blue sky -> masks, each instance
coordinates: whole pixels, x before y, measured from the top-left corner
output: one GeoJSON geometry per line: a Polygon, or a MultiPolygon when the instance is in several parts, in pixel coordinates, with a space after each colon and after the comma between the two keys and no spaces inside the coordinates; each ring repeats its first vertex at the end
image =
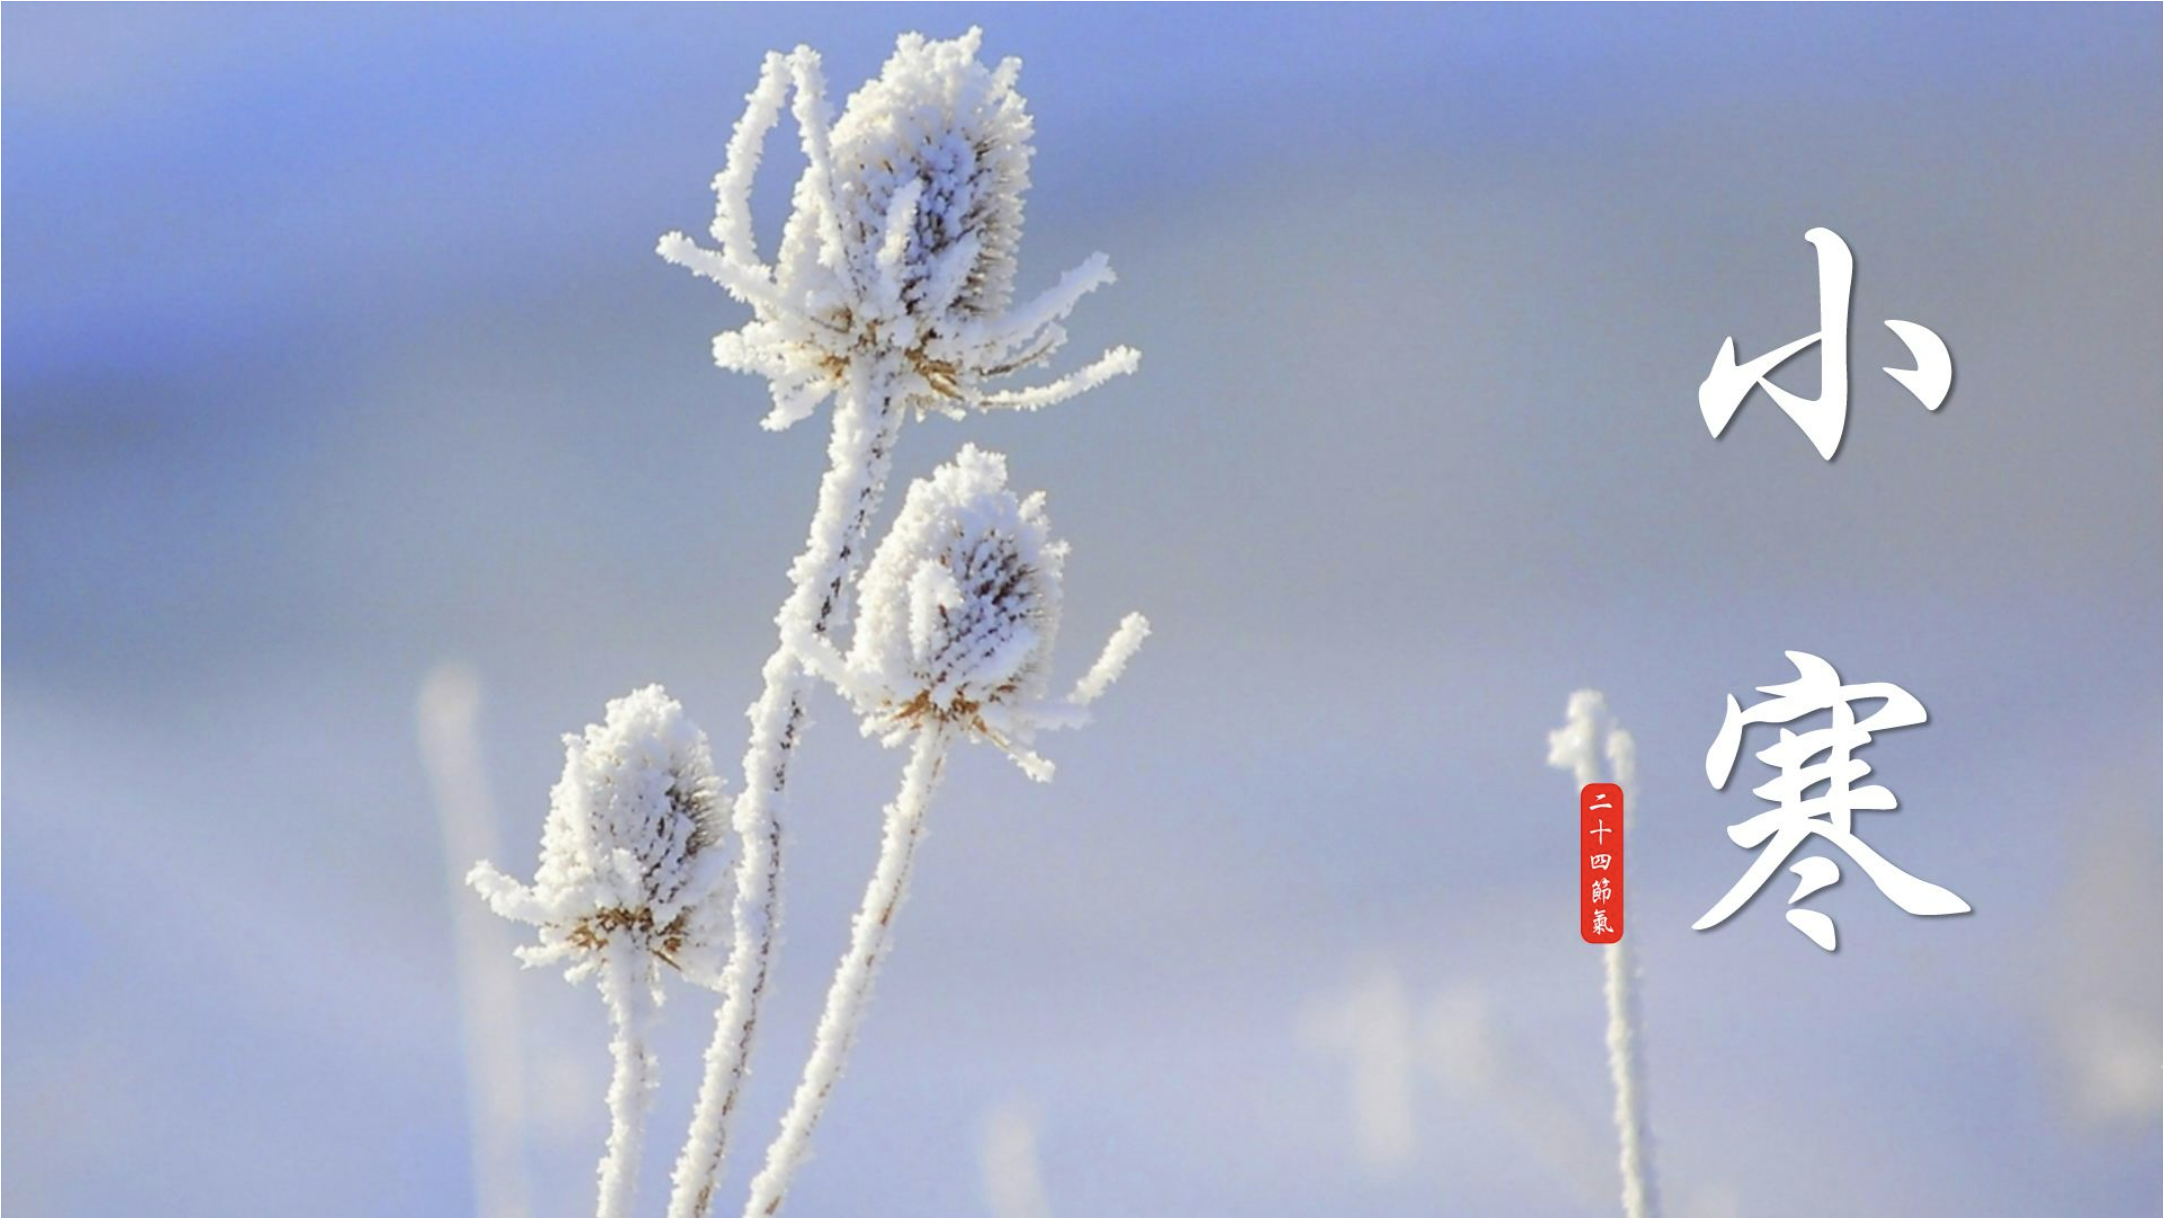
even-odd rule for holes
{"type": "MultiPolygon", "coordinates": [[[[767,48],[817,45],[838,93],[874,71],[896,32],[986,26],[988,53],[1020,55],[1039,136],[1022,286],[1104,249],[1123,278],[1084,306],[1075,341],[1143,348],[1142,376],[1047,415],[913,427],[896,473],[918,477],[967,439],[1004,451],[1071,541],[1069,628],[1082,641],[1141,607],[1158,634],[1090,731],[1056,741],[1060,781],[1034,788],[991,755],[958,764],[863,1045],[796,1200],[805,1212],[980,1213],[974,1135],[983,1113],[1017,1102],[1037,1114],[1047,1189],[1060,1213],[1605,1213],[1598,964],[1570,930],[1567,780],[1540,763],[1571,689],[1599,685],[1642,743],[1647,791],[1633,861],[1656,1135],[1675,1214],[2157,1212],[2157,1104],[2111,1104],[2097,1078],[2156,1068],[2155,876],[2159,777],[2159,31],[2154,8],[1357,9],[9,7],[0,19],[6,627],[6,1201],[40,1214],[468,1213],[466,1126],[445,864],[411,718],[423,674],[462,658],[485,682],[481,731],[509,867],[529,862],[562,733],[635,684],[664,679],[730,754],[817,476],[821,435],[760,433],[761,386],[708,365],[707,340],[742,311],[650,253],[660,231],[703,225],[727,130],[767,48]],[[1782,679],[1791,647],[1917,693],[1934,717],[1869,754],[1903,807],[1866,830],[1888,856],[1970,899],[1971,918],[1912,921],[1857,882],[1829,892],[1845,946],[1823,958],[1761,901],[1710,935],[1687,928],[1749,861],[1721,833],[1751,802],[1699,773],[1726,695],[1782,679]],[[1381,974],[1430,1013],[1472,994],[1494,1013],[1495,1089],[1416,1082],[1417,1159],[1378,1171],[1359,1165],[1342,1063],[1302,1035],[1307,1013],[1381,974]],[[1711,441],[1694,392],[1723,336],[1755,354],[1816,324],[1806,229],[1823,223],[1856,251],[1855,381],[1846,448],[1830,465],[1761,397],[1711,441]],[[1954,350],[1955,396],[1929,414],[1874,370],[1900,357],[1882,317],[1929,324],[1954,350]]],[[[746,1139],[775,1119],[865,865],[894,763],[828,705],[797,798],[787,954],[746,1139]]],[[[600,1004],[552,977],[519,975],[535,1212],[580,1213],[602,1129],[600,1004]]],[[[658,1195],[708,1013],[680,993],[667,1034],[649,1196],[658,1195]]],[[[756,204],[777,227],[790,162],[777,144],[756,204]]]]}

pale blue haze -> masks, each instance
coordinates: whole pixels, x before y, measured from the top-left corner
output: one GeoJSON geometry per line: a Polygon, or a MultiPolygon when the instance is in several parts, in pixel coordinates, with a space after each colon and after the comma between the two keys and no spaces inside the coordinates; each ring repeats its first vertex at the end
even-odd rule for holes
{"type": "MultiPolygon", "coordinates": [[[[839,90],[873,73],[896,32],[986,26],[989,53],[1019,55],[1040,135],[1023,290],[1102,248],[1122,277],[1077,314],[1076,350],[1140,346],[1142,374],[1040,417],[925,422],[905,435],[898,473],[918,477],[968,439],[1007,453],[1017,485],[1046,487],[1068,561],[1067,672],[1134,607],[1157,631],[1090,731],[1045,740],[1060,780],[1038,788],[985,749],[954,766],[869,1024],[791,1207],[802,1214],[980,1214],[975,1137],[985,1111],[1017,1100],[1038,1113],[1046,1188],[1061,1215],[1612,1214],[1599,961],[1575,939],[1568,780],[1541,763],[1571,689],[1597,685],[1639,741],[1645,791],[1632,857],[1653,1127],[1673,1216],[2157,1214],[2159,650],[2159,20],[2157,8],[52,7],[12,3],[0,19],[5,272],[5,1203],[19,1216],[462,1215],[471,1205],[444,860],[411,717],[421,675],[447,657],[475,663],[509,866],[529,867],[564,732],[638,684],[663,680],[733,759],[820,461],[819,426],[763,434],[763,386],[710,367],[707,342],[743,311],[650,252],[663,230],[703,228],[729,125],[766,49],[817,45],[839,90]],[[1722,834],[1753,802],[1701,776],[1725,695],[1784,679],[1789,647],[1915,692],[1933,717],[1866,754],[1904,808],[1860,826],[1886,855],[1969,899],[1973,917],[1908,920],[1855,875],[1817,899],[1844,934],[1830,959],[1781,923],[1777,892],[1707,935],[1687,928],[1749,862],[1722,834]],[[1343,1065],[1302,1040],[1303,1012],[1381,960],[1420,1003],[1477,986],[1510,1044],[1508,1090],[1583,1122],[1542,1149],[1516,1134],[1502,1105],[1418,1082],[1414,1161],[1377,1176],[1355,1162],[1343,1065]],[[1724,335],[1750,356],[1812,328],[1811,226],[1837,229],[1856,252],[1854,391],[1845,451],[1830,465],[1761,397],[1709,440],[1694,392],[1724,335]],[[1881,317],[1926,323],[1953,348],[1956,389],[1931,415],[1875,369],[1900,357],[1881,317]],[[2076,1063],[2130,1020],[2148,1100],[2099,1108],[2076,1063]]],[[[897,767],[827,701],[793,800],[789,933],[732,1179],[740,1185],[787,1095],[897,767]]],[[[544,1215],[586,1213],[603,1126],[604,1025],[593,997],[539,971],[519,978],[529,1022],[532,1181],[544,1215]]],[[[672,1002],[646,1195],[658,1207],[710,1008],[672,1002]]],[[[778,140],[757,203],[770,241],[795,161],[778,140]]]]}

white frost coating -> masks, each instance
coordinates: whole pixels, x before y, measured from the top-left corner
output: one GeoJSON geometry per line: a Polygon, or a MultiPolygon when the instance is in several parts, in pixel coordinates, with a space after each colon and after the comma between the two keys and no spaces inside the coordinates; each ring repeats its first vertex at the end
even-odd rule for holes
{"type": "Polygon", "coordinates": [[[1051,539],[1041,494],[1023,501],[1007,489],[1004,457],[971,446],[927,480],[912,484],[899,515],[866,569],[859,590],[861,612],[846,667],[861,709],[896,715],[890,728],[908,729],[915,714],[965,716],[998,702],[1026,702],[1044,697],[1045,661],[1058,626],[1065,546],[1051,539]]]}
{"type": "Polygon", "coordinates": [[[791,635],[812,669],[835,683],[857,705],[865,732],[895,746],[928,723],[951,725],[1005,749],[1032,778],[1049,779],[1054,767],[1029,748],[1037,731],[1086,723],[1084,707],[1114,682],[1149,632],[1142,614],[1129,614],[1090,671],[1062,704],[1048,695],[1049,664],[1060,621],[1065,543],[1052,539],[1042,493],[1020,499],[1008,489],[1005,457],[966,445],[954,460],[911,486],[900,513],[865,570],[858,590],[861,607],[852,647],[845,656],[807,628],[791,635]]]}
{"type": "MultiPolygon", "coordinates": [[[[1635,963],[1627,946],[1620,941],[1603,946],[1604,996],[1607,1012],[1606,1042],[1611,1078],[1616,1094],[1614,1119],[1618,1135],[1623,1207],[1628,1218],[1658,1218],[1659,1208],[1645,1099],[1645,1072],[1638,1028],[1639,1018],[1635,963]]],[[[1609,763],[1609,780],[1623,788],[1626,830],[1632,822],[1637,800],[1636,749],[1631,735],[1615,726],[1601,692],[1583,689],[1570,695],[1564,727],[1550,733],[1548,765],[1571,770],[1579,786],[1600,781],[1600,757],[1604,751],[1609,763]]]]}
{"type": "MultiPolygon", "coordinates": [[[[1616,1092],[1615,1114],[1625,1213],[1631,1218],[1656,1218],[1659,1209],[1645,1091],[1645,1068],[1639,1029],[1640,1017],[1635,956],[1621,941],[1604,947],[1604,993],[1608,1017],[1606,1037],[1612,1083],[1616,1092]]],[[[1638,796],[1635,741],[1627,732],[1611,725],[1606,744],[1612,781],[1623,789],[1626,830],[1632,822],[1638,796]]]]}
{"type": "Polygon", "coordinates": [[[713,179],[712,186],[716,196],[716,213],[709,230],[712,237],[721,248],[721,255],[752,271],[760,268],[751,221],[749,195],[762,156],[764,140],[778,120],[788,94],[790,57],[770,51],[764,59],[758,84],[746,97],[747,109],[735,125],[727,150],[725,166],[713,179]]]}
{"type": "Polygon", "coordinates": [[[886,809],[882,850],[853,923],[851,936],[826,995],[812,1050],[776,1137],[768,1149],[764,1166],[752,1183],[744,1214],[761,1216],[776,1213],[799,1167],[857,1034],[877,970],[890,945],[893,920],[906,894],[931,797],[937,789],[952,736],[941,726],[917,733],[895,800],[886,809]]]}
{"type": "Polygon", "coordinates": [[[1141,613],[1131,613],[1125,617],[1095,664],[1077,684],[1068,701],[1083,707],[1096,700],[1119,678],[1150,632],[1148,620],[1141,613]]]}
{"type": "Polygon", "coordinates": [[[665,234],[656,250],[663,258],[714,281],[754,310],[752,322],[715,340],[716,363],[769,378],[774,406],[764,425],[779,429],[806,417],[844,384],[850,364],[870,352],[902,356],[887,391],[915,409],[959,416],[969,406],[1036,408],[1073,396],[1137,367],[1135,352],[1119,347],[1075,374],[1033,389],[988,393],[986,383],[1045,363],[1066,340],[1061,323],[1083,296],[1114,279],[1103,255],[1096,255],[1035,300],[1010,310],[1032,151],[1032,121],[1014,85],[1021,65],[1010,57],[991,69],[978,61],[981,30],[947,42],[905,34],[879,76],[857,91],[831,125],[818,54],[807,48],[769,57],[729,145],[728,164],[716,178],[715,252],[678,233],[665,234]],[[747,200],[763,143],[789,91],[806,161],[774,265],[760,262],[753,241],[747,200]]]}
{"type": "Polygon", "coordinates": [[[613,1032],[611,1050],[613,1066],[607,1100],[611,1115],[611,1128],[603,1160],[598,1170],[599,1190],[598,1218],[630,1218],[636,1197],[637,1174],[642,1155],[647,1115],[657,1081],[654,1056],[649,1047],[659,1003],[651,968],[627,953],[610,954],[600,973],[599,986],[610,1013],[613,1032]]]}
{"type": "Polygon", "coordinates": [[[566,737],[566,766],[553,791],[535,881],[525,886],[483,861],[467,877],[498,914],[538,927],[540,943],[517,950],[529,966],[567,960],[567,976],[575,981],[596,974],[612,1020],[611,1133],[600,1169],[599,1218],[622,1218],[631,1212],[645,1119],[654,1083],[653,1059],[647,1044],[660,995],[658,964],[667,963],[704,985],[714,982],[723,942],[721,889],[726,879],[717,812],[722,786],[713,772],[707,739],[659,685],[610,701],[603,723],[566,737]]]}
{"type": "Polygon", "coordinates": [[[1073,373],[1047,384],[1019,390],[997,392],[983,395],[977,400],[980,406],[990,409],[1032,411],[1055,405],[1088,392],[1116,377],[1131,374],[1139,368],[1140,354],[1134,348],[1119,346],[1109,350],[1097,360],[1073,373]]]}

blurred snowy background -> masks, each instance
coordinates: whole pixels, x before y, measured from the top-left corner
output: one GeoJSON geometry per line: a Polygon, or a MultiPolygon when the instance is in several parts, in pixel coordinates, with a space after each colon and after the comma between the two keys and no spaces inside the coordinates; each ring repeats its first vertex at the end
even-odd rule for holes
{"type": "MultiPolygon", "coordinates": [[[[1675,1215],[2153,1215],[2159,1211],[2159,20],[2156,8],[1284,11],[647,8],[56,8],[5,10],[5,1202],[16,1215],[465,1214],[474,1205],[450,895],[413,709],[423,676],[448,659],[472,664],[504,863],[529,867],[564,732],[637,683],[665,680],[732,759],[821,463],[822,428],[762,434],[763,386],[709,366],[708,339],[742,311],[650,252],[661,231],[703,228],[729,125],[766,49],[813,43],[842,92],[875,71],[897,32],[987,26],[989,55],[1019,54],[1040,137],[1022,288],[1104,249],[1122,277],[1082,311],[1075,349],[1134,342],[1143,375],[1041,417],[928,422],[906,433],[897,476],[919,476],[969,438],[1006,452],[1072,542],[1068,625],[1084,641],[1141,607],[1158,633],[1091,731],[1050,741],[1060,781],[1036,788],[985,749],[955,766],[867,1033],[792,1205],[805,1214],[983,1214],[984,1164],[1032,1160],[1057,1214],[1567,1214],[1615,1212],[1597,955],[1575,939],[1570,783],[1541,762],[1570,690],[1596,684],[1640,741],[1645,788],[1631,858],[1658,1167],[1675,1215]],[[1842,951],[1824,957],[1761,900],[1711,934],[1687,929],[1750,861],[1722,832],[1754,807],[1745,781],[1714,793],[1700,771],[1726,695],[1787,678],[1786,647],[1915,692],[1933,717],[1868,754],[1904,810],[1860,825],[1887,856],[1970,900],[1973,917],[1909,920],[1856,876],[1816,901],[1841,922],[1842,951]],[[1816,328],[1811,226],[1833,227],[1856,251],[1854,390],[1845,450],[1830,465],[1761,397],[1712,442],[1694,392],[1724,335],[1751,356],[1816,328]],[[1955,352],[1955,395],[1932,415],[1874,370],[1901,357],[1883,317],[1930,325],[1955,352]]],[[[786,947],[732,1179],[772,1128],[859,888],[894,765],[828,702],[795,791],[786,947]]],[[[601,1004],[548,973],[515,974],[534,1213],[585,1213],[604,1120],[601,1004]]],[[[657,1205],[711,1011],[677,992],[646,1192],[657,1205]]],[[[770,233],[796,162],[780,143],[760,197],[770,233]]]]}

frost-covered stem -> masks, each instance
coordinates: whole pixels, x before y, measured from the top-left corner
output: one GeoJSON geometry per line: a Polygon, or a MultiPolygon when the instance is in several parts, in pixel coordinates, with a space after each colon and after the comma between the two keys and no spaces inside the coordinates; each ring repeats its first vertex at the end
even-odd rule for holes
{"type": "MultiPolygon", "coordinates": [[[[1614,1119],[1618,1134],[1624,1210],[1627,1218],[1656,1218],[1659,1210],[1648,1130],[1643,1065],[1638,1029],[1639,1017],[1634,954],[1623,941],[1604,946],[1604,994],[1608,1016],[1606,1043],[1612,1082],[1616,1093],[1614,1119]]],[[[1635,744],[1628,733],[1611,726],[1605,744],[1612,780],[1623,789],[1626,832],[1630,826],[1637,799],[1635,744]]]]}
{"type": "Polygon", "coordinates": [[[720,983],[723,996],[690,1129],[674,1170],[669,1218],[701,1218],[707,1214],[725,1162],[727,1135],[738,1104],[771,969],[775,931],[780,917],[781,832],[778,811],[803,718],[803,700],[813,681],[789,640],[801,623],[821,637],[843,622],[851,573],[860,560],[871,516],[877,511],[904,411],[890,388],[893,372],[882,362],[854,364],[836,404],[825,473],[805,549],[791,567],[792,588],[777,617],[782,641],[763,668],[764,694],[750,709],[751,733],[744,761],[744,789],[732,806],[732,830],[739,843],[732,911],[733,945],[720,983]]]}
{"type": "Polygon", "coordinates": [[[496,813],[475,728],[481,695],[480,679],[470,666],[453,662],[434,668],[424,680],[417,706],[421,750],[436,798],[452,894],[452,911],[472,1144],[472,1166],[478,1218],[526,1218],[529,1208],[522,1161],[523,1116],[526,1110],[522,1073],[519,998],[514,974],[494,965],[512,950],[507,926],[467,893],[464,875],[474,859],[497,856],[496,813]]]}
{"type": "Polygon", "coordinates": [[[645,955],[622,947],[611,947],[601,973],[599,984],[611,1018],[613,1070],[607,1098],[611,1116],[611,1130],[599,1171],[598,1218],[628,1218],[632,1213],[649,1103],[656,1080],[653,1059],[647,1043],[655,1009],[645,955]]]}
{"type": "Polygon", "coordinates": [[[1616,1094],[1614,1118],[1618,1133],[1624,1209],[1628,1218],[1654,1218],[1658,1213],[1650,1149],[1647,1144],[1642,1075],[1637,1029],[1638,1009],[1633,955],[1620,941],[1604,947],[1605,993],[1608,1017],[1606,1040],[1610,1071],[1616,1094]]]}
{"type": "MultiPolygon", "coordinates": [[[[1611,1077],[1615,1092],[1614,1120],[1617,1129],[1623,1205],[1627,1218],[1656,1218],[1659,1212],[1645,1099],[1644,1067],[1638,1029],[1637,972],[1633,953],[1620,938],[1603,946],[1604,996],[1607,1017],[1606,1042],[1611,1077]]],[[[1629,734],[1615,726],[1600,692],[1582,689],[1569,698],[1566,726],[1550,734],[1549,765],[1569,769],[1580,786],[1602,781],[1600,759],[1605,752],[1610,780],[1623,790],[1625,830],[1633,824],[1637,798],[1635,743],[1629,734]]]]}
{"type": "Polygon", "coordinates": [[[752,1184],[745,1215],[766,1216],[778,1211],[856,1037],[878,966],[890,943],[893,918],[905,896],[928,805],[938,784],[951,737],[945,729],[934,727],[916,734],[897,796],[887,808],[882,850],[853,925],[851,939],[828,991],[812,1051],[763,1168],[752,1184]]]}

